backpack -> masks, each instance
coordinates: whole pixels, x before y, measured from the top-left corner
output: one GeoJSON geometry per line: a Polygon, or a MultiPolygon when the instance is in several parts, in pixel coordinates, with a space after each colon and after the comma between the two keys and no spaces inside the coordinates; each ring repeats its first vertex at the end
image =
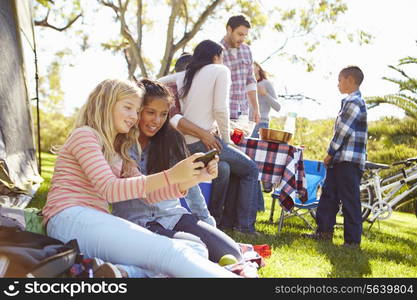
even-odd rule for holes
{"type": "Polygon", "coordinates": [[[65,244],[58,240],[45,235],[23,230],[18,227],[14,227],[0,226],[0,277],[24,277],[49,278],[66,277],[70,272],[71,267],[78,261],[82,260],[82,255],[80,254],[76,240],[73,240],[65,244]]]}

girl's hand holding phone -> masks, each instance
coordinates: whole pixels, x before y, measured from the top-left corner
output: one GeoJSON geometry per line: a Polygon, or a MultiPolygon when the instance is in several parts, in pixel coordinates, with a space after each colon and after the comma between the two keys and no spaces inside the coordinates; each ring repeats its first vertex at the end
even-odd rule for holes
{"type": "Polygon", "coordinates": [[[215,154],[214,159],[213,159],[206,165],[208,166],[204,168],[200,171],[202,171],[199,177],[198,178],[200,182],[205,181],[209,181],[216,178],[218,175],[218,166],[219,156],[215,154]]]}
{"type": "Polygon", "coordinates": [[[212,180],[218,176],[218,165],[219,157],[216,153],[207,163],[207,166],[204,166],[204,162],[202,161],[195,162],[194,160],[199,156],[201,160],[203,157],[207,158],[207,154],[200,153],[196,153],[185,160],[191,159],[193,163],[193,168],[200,168],[194,170],[199,173],[192,177],[192,179],[188,181],[179,182],[179,188],[183,193],[189,188],[196,185],[201,182],[208,181],[212,180]]]}
{"type": "Polygon", "coordinates": [[[169,179],[170,184],[176,183],[185,182],[192,180],[201,175],[202,169],[197,168],[204,168],[204,162],[193,162],[198,158],[205,155],[202,153],[196,153],[192,155],[179,162],[167,171],[169,179]]]}

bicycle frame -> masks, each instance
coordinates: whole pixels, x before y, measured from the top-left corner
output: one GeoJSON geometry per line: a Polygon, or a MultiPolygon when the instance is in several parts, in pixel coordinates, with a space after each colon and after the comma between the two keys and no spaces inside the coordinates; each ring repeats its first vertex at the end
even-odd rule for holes
{"type": "Polygon", "coordinates": [[[417,179],[417,164],[412,167],[407,169],[404,169],[399,173],[382,179],[379,174],[379,169],[374,170],[370,170],[371,174],[371,177],[365,184],[361,185],[361,189],[369,187],[372,188],[376,196],[376,201],[372,201],[371,205],[365,203],[361,203],[362,207],[371,210],[372,215],[369,221],[373,222],[377,219],[386,219],[390,217],[393,209],[397,208],[409,202],[399,203],[410,194],[417,189],[417,182],[412,185],[409,189],[395,196],[399,190],[410,182],[417,179]]]}

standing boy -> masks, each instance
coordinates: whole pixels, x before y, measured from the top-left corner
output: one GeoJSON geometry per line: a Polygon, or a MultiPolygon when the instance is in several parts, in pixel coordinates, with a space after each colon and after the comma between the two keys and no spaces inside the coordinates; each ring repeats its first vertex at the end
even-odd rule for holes
{"type": "Polygon", "coordinates": [[[324,162],[327,168],[327,172],[325,182],[317,211],[317,232],[306,236],[320,240],[332,240],[333,232],[340,201],[342,203],[344,220],[344,246],[359,248],[361,240],[362,228],[360,193],[360,183],[364,168],[366,159],[367,127],[367,113],[366,106],[359,89],[364,77],[360,68],[356,66],[349,66],[340,71],[338,81],[339,92],[349,95],[342,100],[340,110],[334,126],[334,134],[329,146],[324,162]]]}

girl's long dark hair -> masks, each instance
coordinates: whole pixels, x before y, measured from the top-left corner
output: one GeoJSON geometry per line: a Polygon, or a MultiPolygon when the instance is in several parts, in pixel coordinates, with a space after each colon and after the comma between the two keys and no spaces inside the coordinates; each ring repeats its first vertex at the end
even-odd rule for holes
{"type": "Polygon", "coordinates": [[[187,96],[191,86],[194,77],[197,71],[198,71],[203,67],[209,64],[213,64],[213,59],[216,55],[220,56],[223,50],[223,46],[211,40],[204,40],[198,44],[194,51],[191,61],[187,67],[184,79],[184,85],[180,92],[180,97],[183,98],[187,96]]]}
{"type": "MultiPolygon", "coordinates": [[[[160,130],[151,138],[149,146],[147,166],[147,174],[154,174],[170,168],[172,166],[177,162],[189,156],[189,152],[183,135],[175,129],[169,124],[169,116],[167,118],[160,130]]],[[[173,105],[173,98],[169,90],[163,84],[156,81],[153,81],[146,79],[140,81],[145,90],[143,105],[145,106],[154,100],[155,98],[164,99],[171,105],[173,105]]]]}

